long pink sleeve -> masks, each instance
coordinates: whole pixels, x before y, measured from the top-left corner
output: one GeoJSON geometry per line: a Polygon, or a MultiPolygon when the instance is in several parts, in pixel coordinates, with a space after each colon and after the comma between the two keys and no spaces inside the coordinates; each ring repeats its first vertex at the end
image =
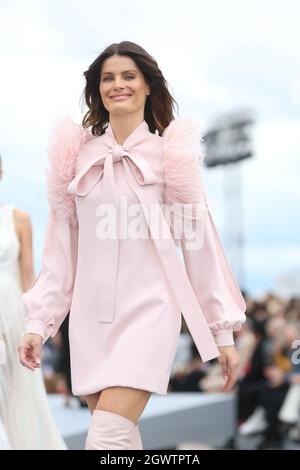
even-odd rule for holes
{"type": "Polygon", "coordinates": [[[35,282],[27,292],[22,295],[25,306],[27,323],[26,332],[40,334],[43,338],[44,343],[49,336],[54,336],[70,309],[77,266],[78,224],[74,195],[68,192],[68,186],[75,176],[75,169],[78,153],[89,137],[88,132],[79,125],[72,121],[69,115],[62,115],[57,119],[50,135],[48,148],[49,166],[46,170],[47,182],[47,193],[50,210],[42,258],[42,264],[40,272],[35,282]]]}
{"type": "Polygon", "coordinates": [[[187,240],[183,237],[181,243],[185,266],[191,283],[218,346],[225,346],[234,344],[233,335],[233,331],[238,331],[246,318],[245,314],[246,306],[225,254],[214,222],[208,205],[204,213],[204,219],[201,223],[200,226],[203,231],[203,243],[201,248],[193,249],[188,248],[187,240]]]}
{"type": "Polygon", "coordinates": [[[182,249],[186,270],[192,286],[218,346],[233,345],[233,331],[238,331],[245,320],[246,305],[232,272],[226,257],[207,202],[202,181],[201,167],[205,157],[201,148],[201,128],[196,120],[184,117],[179,117],[174,119],[164,131],[163,136],[163,155],[165,166],[165,178],[166,182],[165,199],[167,204],[174,207],[178,202],[182,207],[177,220],[171,228],[172,233],[179,227],[185,227],[185,220],[189,220],[192,230],[189,234],[179,228],[176,237],[182,249]],[[190,234],[197,232],[199,242],[197,246],[190,241],[190,234]],[[188,206],[187,217],[180,218],[188,206]],[[200,219],[201,223],[195,223],[200,219]]]}
{"type": "Polygon", "coordinates": [[[50,211],[43,252],[41,270],[35,282],[29,290],[22,295],[25,306],[27,324],[26,333],[35,333],[41,335],[43,339],[43,343],[51,336],[55,335],[64,319],[69,311],[71,303],[77,262],[77,249],[78,227],[77,223],[71,223],[72,219],[64,218],[58,218],[53,210],[50,211]]]}

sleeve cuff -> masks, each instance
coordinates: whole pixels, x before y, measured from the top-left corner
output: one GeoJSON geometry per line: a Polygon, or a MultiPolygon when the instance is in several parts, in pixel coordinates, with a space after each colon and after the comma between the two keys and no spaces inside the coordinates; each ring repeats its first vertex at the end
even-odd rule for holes
{"type": "Polygon", "coordinates": [[[43,344],[45,343],[49,336],[47,327],[41,320],[35,319],[33,320],[29,320],[26,327],[25,334],[30,333],[37,334],[41,336],[43,340],[43,344]]]}
{"type": "Polygon", "coordinates": [[[224,330],[219,330],[215,332],[214,331],[214,335],[217,346],[221,347],[224,346],[229,346],[234,345],[233,331],[231,330],[226,330],[228,329],[224,330]]]}

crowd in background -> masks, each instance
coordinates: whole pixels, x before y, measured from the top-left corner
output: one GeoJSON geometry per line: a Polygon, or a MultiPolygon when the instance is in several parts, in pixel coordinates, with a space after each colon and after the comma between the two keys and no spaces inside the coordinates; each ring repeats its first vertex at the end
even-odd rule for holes
{"type": "MultiPolygon", "coordinates": [[[[254,300],[243,293],[247,306],[247,321],[236,335],[236,345],[239,352],[240,362],[236,392],[238,433],[242,436],[261,434],[262,439],[257,447],[262,449],[272,447],[280,448],[283,441],[286,437],[300,443],[300,298],[283,299],[276,295],[270,293],[262,300],[254,300]]],[[[220,391],[223,380],[218,362],[202,363],[195,347],[186,329],[182,335],[178,352],[169,386],[169,391],[187,391],[216,392],[220,391]],[[190,355],[186,357],[187,345],[189,343],[190,355]]]]}

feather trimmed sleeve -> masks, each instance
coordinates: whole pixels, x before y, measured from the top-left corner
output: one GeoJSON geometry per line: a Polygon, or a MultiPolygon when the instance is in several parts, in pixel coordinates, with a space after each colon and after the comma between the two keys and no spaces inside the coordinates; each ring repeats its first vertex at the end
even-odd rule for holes
{"type": "Polygon", "coordinates": [[[190,118],[175,118],[163,132],[163,155],[165,170],[165,200],[168,205],[175,208],[173,214],[172,235],[178,237],[177,244],[181,247],[185,266],[190,281],[216,342],[218,346],[234,345],[233,332],[240,329],[246,318],[245,314],[246,308],[245,302],[225,254],[218,232],[215,225],[202,182],[202,174],[201,167],[204,157],[200,147],[203,141],[198,123],[190,118]]]}
{"type": "Polygon", "coordinates": [[[48,152],[48,166],[46,170],[47,191],[48,203],[50,208],[42,257],[41,270],[31,288],[23,294],[26,316],[26,333],[33,333],[41,335],[44,343],[50,336],[54,336],[58,330],[60,325],[70,310],[77,263],[77,251],[78,225],[74,195],[67,191],[68,184],[72,181],[75,175],[75,167],[77,155],[86,138],[86,131],[79,124],[75,124],[68,115],[59,118],[54,125],[49,139],[48,152]]]}

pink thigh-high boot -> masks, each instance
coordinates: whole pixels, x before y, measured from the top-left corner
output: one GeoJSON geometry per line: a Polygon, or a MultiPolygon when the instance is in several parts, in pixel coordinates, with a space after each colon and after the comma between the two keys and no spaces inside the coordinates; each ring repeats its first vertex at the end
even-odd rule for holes
{"type": "Polygon", "coordinates": [[[91,422],[86,441],[85,450],[130,450],[134,448],[133,446],[139,445],[136,424],[129,419],[116,413],[104,410],[95,410],[92,415],[91,422]]]}

